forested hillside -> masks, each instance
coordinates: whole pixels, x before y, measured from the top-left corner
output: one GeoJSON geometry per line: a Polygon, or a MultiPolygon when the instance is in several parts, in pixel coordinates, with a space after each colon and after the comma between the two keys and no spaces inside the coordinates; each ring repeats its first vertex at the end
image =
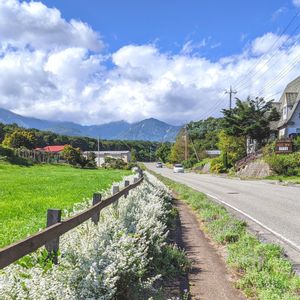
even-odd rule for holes
{"type": "MultiPolygon", "coordinates": [[[[68,144],[74,147],[79,148],[83,151],[90,150],[97,150],[98,146],[98,142],[97,139],[86,137],[80,137],[61,135],[48,131],[42,131],[35,129],[25,129],[15,124],[7,125],[0,123],[0,143],[14,148],[18,148],[24,146],[29,149],[32,149],[38,147],[44,147],[48,145],[66,145],[68,144]]],[[[155,160],[154,154],[160,143],[156,142],[142,141],[100,140],[100,151],[112,150],[114,151],[123,150],[127,150],[131,151],[131,155],[134,160],[143,161],[155,160]]]]}

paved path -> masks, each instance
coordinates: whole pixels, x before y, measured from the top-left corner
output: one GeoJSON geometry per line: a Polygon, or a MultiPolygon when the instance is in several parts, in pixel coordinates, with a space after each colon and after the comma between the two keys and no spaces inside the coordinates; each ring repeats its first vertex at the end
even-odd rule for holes
{"type": "MultiPolygon", "coordinates": [[[[250,220],[281,240],[300,254],[300,188],[278,185],[259,180],[245,180],[222,178],[218,176],[190,173],[178,174],[174,174],[172,170],[167,168],[155,168],[155,164],[145,164],[148,168],[175,181],[183,183],[195,189],[203,192],[212,198],[230,207],[246,218],[250,220]]],[[[296,263],[300,262],[297,256],[296,263]]]]}
{"type": "Polygon", "coordinates": [[[235,288],[230,274],[226,268],[224,260],[222,259],[213,246],[200,229],[197,217],[195,215],[187,205],[180,201],[176,201],[176,206],[179,212],[181,227],[181,237],[187,256],[193,261],[192,268],[188,275],[189,287],[192,299],[199,300],[215,300],[219,299],[226,300],[247,300],[241,292],[235,288]]]}

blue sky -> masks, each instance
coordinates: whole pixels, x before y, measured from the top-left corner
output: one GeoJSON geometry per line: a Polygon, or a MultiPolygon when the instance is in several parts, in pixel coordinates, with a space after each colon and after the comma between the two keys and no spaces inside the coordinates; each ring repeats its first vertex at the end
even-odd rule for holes
{"type": "Polygon", "coordinates": [[[42,2],[48,5],[46,6],[59,8],[63,16],[67,19],[75,18],[87,23],[95,30],[101,34],[109,52],[113,52],[125,45],[132,44],[143,44],[154,43],[164,52],[178,53],[187,41],[192,41],[195,46],[195,52],[212,59],[217,59],[221,57],[239,53],[246,44],[250,41],[266,32],[279,32],[283,29],[298,10],[291,1],[281,0],[192,0],[174,0],[112,0],[108,1],[90,0],[86,1],[82,0],[71,1],[67,0],[48,0],[42,2]]]}
{"type": "Polygon", "coordinates": [[[282,31],[300,9],[300,0],[197,0],[159,0],[146,1],[138,0],[117,1],[81,0],[46,0],[38,1],[0,0],[0,106],[26,116],[88,124],[98,124],[121,120],[133,122],[152,117],[174,124],[221,115],[221,110],[228,107],[228,96],[225,92],[231,84],[237,91],[236,97],[242,99],[259,96],[278,101],[286,84],[300,75],[300,12],[294,19],[287,31],[281,36],[282,31]]]}

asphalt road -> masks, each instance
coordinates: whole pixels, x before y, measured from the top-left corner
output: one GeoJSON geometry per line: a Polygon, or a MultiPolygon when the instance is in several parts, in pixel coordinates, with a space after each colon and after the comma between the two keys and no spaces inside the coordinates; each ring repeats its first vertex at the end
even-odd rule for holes
{"type": "Polygon", "coordinates": [[[257,224],[287,244],[300,252],[300,187],[283,186],[259,180],[244,180],[223,178],[218,176],[191,173],[175,174],[172,169],[164,168],[156,168],[154,164],[149,163],[145,165],[150,169],[158,173],[175,181],[183,183],[195,189],[205,193],[212,198],[236,211],[252,222],[257,224]]]}

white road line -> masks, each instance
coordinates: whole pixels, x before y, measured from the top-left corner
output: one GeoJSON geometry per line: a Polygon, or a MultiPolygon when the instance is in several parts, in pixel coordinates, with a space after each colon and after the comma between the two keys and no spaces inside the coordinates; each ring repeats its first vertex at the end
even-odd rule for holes
{"type": "Polygon", "coordinates": [[[221,200],[217,197],[208,193],[206,193],[208,196],[229,207],[242,214],[256,223],[270,232],[276,236],[280,239],[286,242],[295,248],[299,251],[300,251],[300,246],[296,244],[292,241],[284,237],[284,236],[265,225],[264,224],[248,214],[237,208],[221,200]]]}

